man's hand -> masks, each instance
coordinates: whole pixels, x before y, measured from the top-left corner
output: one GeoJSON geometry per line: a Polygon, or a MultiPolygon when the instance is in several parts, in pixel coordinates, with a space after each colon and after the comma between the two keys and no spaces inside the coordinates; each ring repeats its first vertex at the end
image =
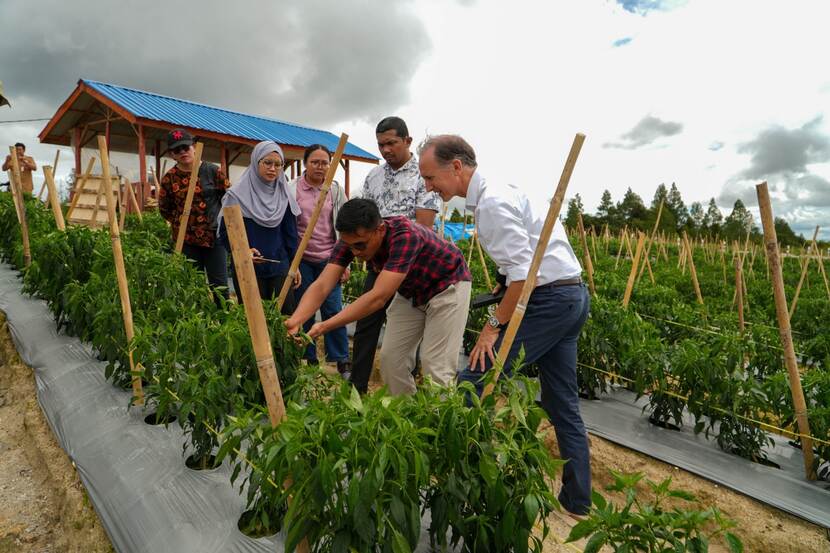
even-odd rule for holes
{"type": "Polygon", "coordinates": [[[293,289],[297,289],[301,286],[302,280],[301,272],[298,269],[294,277],[294,282],[293,289]]]}
{"type": "Polygon", "coordinates": [[[253,263],[257,265],[265,262],[262,257],[263,257],[258,249],[254,248],[250,248],[253,263]]]}
{"type": "Polygon", "coordinates": [[[302,323],[296,319],[293,316],[284,321],[288,334],[292,336],[296,336],[299,332],[302,323]]]}
{"type": "Polygon", "coordinates": [[[308,334],[312,339],[316,339],[317,337],[322,335],[329,331],[327,327],[326,321],[322,321],[314,324],[309,331],[308,334]]]}
{"type": "Polygon", "coordinates": [[[343,274],[340,278],[340,282],[341,284],[345,284],[349,280],[350,276],[350,268],[348,267],[347,266],[343,274]]]}
{"type": "Polygon", "coordinates": [[[469,359],[471,372],[484,372],[486,367],[486,358],[490,359],[491,363],[495,363],[495,354],[493,349],[499,334],[499,330],[495,329],[486,322],[474,347],[471,352],[469,359]]]}
{"type": "Polygon", "coordinates": [[[503,287],[501,284],[502,283],[497,283],[490,294],[494,295],[494,296],[499,294],[503,287]]]}

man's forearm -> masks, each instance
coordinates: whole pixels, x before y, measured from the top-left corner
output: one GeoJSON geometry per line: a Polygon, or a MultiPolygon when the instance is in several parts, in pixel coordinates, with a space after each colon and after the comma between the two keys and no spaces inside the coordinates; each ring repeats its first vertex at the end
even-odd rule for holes
{"type": "Polygon", "coordinates": [[[435,211],[428,209],[416,209],[415,214],[415,219],[417,223],[422,225],[428,228],[432,229],[435,221],[436,213],[435,211]]]}
{"type": "Polygon", "coordinates": [[[508,287],[502,300],[499,304],[495,312],[496,318],[503,324],[508,323],[512,316],[518,303],[525,280],[520,281],[513,281],[508,287]]]}
{"type": "Polygon", "coordinates": [[[372,290],[362,295],[336,315],[325,321],[327,330],[332,330],[364,318],[369,315],[383,308],[388,299],[372,290]]]}

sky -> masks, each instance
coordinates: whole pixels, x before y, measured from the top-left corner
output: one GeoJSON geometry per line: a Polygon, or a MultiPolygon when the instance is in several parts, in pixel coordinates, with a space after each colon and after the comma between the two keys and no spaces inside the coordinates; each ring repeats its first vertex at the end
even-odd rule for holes
{"type": "MultiPolygon", "coordinates": [[[[376,153],[375,124],[388,114],[404,117],[416,144],[428,134],[455,133],[465,137],[476,149],[480,172],[489,179],[514,183],[535,194],[553,193],[575,133],[587,135],[567,196],[579,193],[588,212],[593,212],[606,188],[616,203],[629,187],[650,203],[657,185],[676,183],[687,205],[715,198],[725,216],[739,197],[758,218],[755,184],[768,181],[775,215],[786,218],[796,232],[811,236],[816,225],[822,225],[821,238],[830,239],[830,71],[825,60],[830,49],[830,1],[598,0],[429,0],[253,1],[239,3],[203,0],[193,12],[131,0],[101,4],[92,0],[2,0],[0,20],[9,23],[0,37],[0,76],[13,108],[0,107],[0,144],[22,141],[41,164],[53,162],[55,147],[36,143],[45,122],[10,124],[2,121],[50,117],[83,77],[349,134],[351,142],[376,153]]],[[[124,172],[137,177],[138,159],[134,156],[113,157],[124,172]]],[[[371,166],[352,163],[352,187],[356,191],[371,166]]],[[[64,149],[57,176],[64,179],[72,162],[71,151],[64,149]]]]}

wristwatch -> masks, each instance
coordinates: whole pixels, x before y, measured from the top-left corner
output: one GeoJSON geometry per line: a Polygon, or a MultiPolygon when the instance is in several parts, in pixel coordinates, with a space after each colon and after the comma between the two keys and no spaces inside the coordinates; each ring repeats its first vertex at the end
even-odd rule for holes
{"type": "Polygon", "coordinates": [[[488,312],[489,316],[487,320],[487,324],[492,328],[496,330],[502,329],[505,325],[501,324],[497,317],[495,316],[496,306],[495,304],[488,306],[488,312]]]}

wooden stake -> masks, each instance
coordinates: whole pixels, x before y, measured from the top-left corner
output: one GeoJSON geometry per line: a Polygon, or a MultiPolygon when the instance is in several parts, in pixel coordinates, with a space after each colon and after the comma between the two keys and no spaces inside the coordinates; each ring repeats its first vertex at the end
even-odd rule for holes
{"type": "Polygon", "coordinates": [[[14,178],[10,181],[10,185],[13,189],[13,194],[19,209],[19,221],[21,228],[24,266],[29,267],[31,263],[31,256],[27,218],[24,198],[22,192],[22,185],[21,174],[15,146],[9,146],[13,174],[14,178]]]}
{"type": "Polygon", "coordinates": [[[323,184],[320,191],[316,204],[288,272],[278,298],[278,308],[281,309],[292,286],[300,263],[312,234],[329,191],[342,155],[348,140],[348,135],[344,133],[340,135],[340,140],[331,162],[323,184]]]}
{"type": "Polygon", "coordinates": [[[686,231],[684,229],[683,234],[683,240],[687,247],[690,270],[693,285],[698,303],[704,306],[704,302],[701,293],[697,276],[696,269],[693,257],[693,250],[689,244],[689,243],[686,231]]]}
{"type": "Polygon", "coordinates": [[[71,202],[70,201],[70,206],[66,214],[66,220],[69,220],[77,204],[81,194],[94,166],[96,160],[95,157],[91,157],[89,161],[85,172],[81,178],[81,180],[75,184],[71,202]]]}
{"type": "Polygon", "coordinates": [[[441,219],[440,232],[440,237],[443,241],[445,238],[445,225],[448,207],[448,203],[444,202],[441,219]]]}
{"type": "Polygon", "coordinates": [[[620,236],[620,240],[619,247],[615,262],[615,271],[617,270],[618,266],[625,243],[625,241],[627,238],[627,225],[625,225],[623,230],[620,236]]]}
{"type": "Polygon", "coordinates": [[[119,226],[120,231],[123,232],[125,227],[126,216],[127,210],[127,195],[128,193],[126,189],[122,189],[123,185],[123,181],[119,173],[118,178],[118,187],[120,200],[119,207],[120,209],[119,226]]]}
{"type": "Polygon", "coordinates": [[[816,247],[817,260],[822,278],[824,283],[828,298],[830,301],[830,285],[828,285],[828,279],[824,265],[823,253],[816,247]]]}
{"type": "Polygon", "coordinates": [[[52,167],[48,166],[43,166],[44,182],[48,189],[48,197],[56,223],[57,228],[61,231],[65,231],[65,223],[54,179],[52,167]]]}
{"type": "Polygon", "coordinates": [[[143,223],[143,217],[142,212],[129,179],[125,178],[129,197],[138,217],[139,221],[143,223]]]}
{"type": "Polygon", "coordinates": [[[110,187],[107,187],[105,182],[102,176],[102,179],[99,183],[98,191],[97,191],[95,204],[90,222],[90,228],[95,229],[98,227],[97,215],[99,210],[102,196],[106,190],[108,196],[111,194],[110,187]]]}
{"type": "Polygon", "coordinates": [[[476,240],[475,244],[477,249],[480,262],[482,266],[485,282],[488,292],[492,292],[493,288],[490,277],[488,267],[486,263],[482,248],[480,244],[480,241],[476,240]]]}
{"type": "Polygon", "coordinates": [[[477,231],[474,229],[472,234],[470,238],[470,242],[466,261],[468,266],[470,265],[475,244],[477,237],[477,231]]]}
{"type": "Polygon", "coordinates": [[[739,331],[742,337],[743,336],[745,329],[743,302],[743,285],[741,261],[740,257],[736,257],[734,261],[735,269],[735,279],[739,327],[739,331]]]}
{"type": "Polygon", "coordinates": [[[195,153],[193,165],[190,176],[188,189],[178,231],[177,239],[175,245],[175,251],[181,254],[183,246],[194,194],[200,168],[203,148],[203,142],[198,142],[195,147],[195,153]]]}
{"type": "Polygon", "coordinates": [[[21,223],[21,219],[20,208],[18,201],[17,195],[15,191],[14,179],[13,172],[11,168],[7,170],[7,176],[9,180],[9,192],[11,193],[19,225],[21,223]]]}
{"type": "Polygon", "coordinates": [[[277,426],[285,417],[285,407],[273,355],[270,338],[254,269],[250,248],[240,207],[233,205],[223,209],[224,220],[226,224],[235,269],[240,288],[239,292],[242,297],[255,354],[259,375],[263,388],[272,426],[277,426]]]}
{"type": "Polygon", "coordinates": [[[798,428],[801,435],[801,448],[803,455],[805,473],[808,480],[815,480],[813,449],[806,404],[804,397],[793,344],[782,272],[771,204],[768,191],[767,183],[764,182],[756,186],[763,227],[766,252],[771,272],[777,319],[789,377],[789,381],[798,428]]]}
{"type": "MultiPolygon", "coordinates": [[[[58,163],[60,154],[60,150],[57,148],[54,162],[52,166],[52,171],[53,177],[57,170],[58,163]]],[[[38,200],[42,201],[42,195],[43,191],[48,189],[45,180],[38,194],[38,200]]]]}
{"type": "Polygon", "coordinates": [[[525,313],[529,299],[536,286],[537,274],[548,245],[555,224],[558,218],[570,178],[585,138],[584,134],[578,133],[575,137],[561,175],[556,191],[550,204],[545,223],[540,234],[528,274],[523,286],[521,294],[516,307],[513,312],[498,352],[496,362],[493,367],[495,374],[493,380],[485,386],[482,395],[483,399],[491,394],[499,377],[525,313]]]}
{"type": "Polygon", "coordinates": [[[640,272],[637,276],[638,280],[642,277],[643,269],[648,266],[651,277],[652,283],[654,283],[654,278],[652,273],[651,275],[651,266],[649,262],[648,264],[648,259],[650,252],[651,245],[655,238],[659,225],[661,217],[664,204],[664,200],[661,200],[659,205],[658,212],[656,219],[650,238],[647,243],[645,253],[646,262],[644,266],[640,268],[640,272]]]}
{"type": "Polygon", "coordinates": [[[583,248],[583,257],[589,284],[590,292],[592,296],[596,296],[593,277],[593,266],[591,256],[588,247],[583,222],[582,213],[578,212],[578,229],[583,248]]]}
{"type": "Polygon", "coordinates": [[[101,161],[105,196],[116,272],[128,350],[129,366],[131,376],[134,399],[134,405],[144,405],[144,397],[141,380],[135,369],[132,344],[134,334],[132,313],[129,292],[128,282],[115,210],[115,203],[112,197],[112,188],[106,137],[99,134],[98,139],[99,153],[101,161]]]}
{"type": "MultiPolygon", "coordinates": [[[[593,253],[593,257],[594,259],[598,259],[597,251],[596,246],[595,233],[593,227],[592,227],[590,235],[591,241],[591,245],[593,253]]],[[[581,214],[580,212],[580,216],[581,218],[581,214]]],[[[583,231],[584,233],[584,229],[583,227],[583,231]]]]}
{"type": "Polygon", "coordinates": [[[802,286],[806,277],[810,259],[809,254],[810,251],[816,249],[816,240],[820,227],[816,226],[814,233],[814,235],[808,248],[808,256],[804,260],[801,273],[800,278],[789,309],[789,318],[792,319],[798,301],[802,286]]]}
{"type": "Polygon", "coordinates": [[[622,305],[624,309],[627,309],[633,290],[637,275],[637,271],[639,267],[639,261],[643,252],[643,248],[645,240],[645,234],[640,231],[632,266],[624,294],[622,305]]]}
{"type": "MultiPolygon", "coordinates": [[[[276,427],[286,418],[286,411],[272,349],[270,336],[260,295],[249,244],[241,209],[237,204],[223,209],[224,220],[226,224],[235,269],[246,314],[247,321],[253,346],[260,380],[264,393],[272,427],[276,427]]],[[[296,552],[309,552],[308,541],[304,538],[297,546],[296,552]]],[[[283,482],[284,487],[289,487],[292,481],[283,482]]]]}

